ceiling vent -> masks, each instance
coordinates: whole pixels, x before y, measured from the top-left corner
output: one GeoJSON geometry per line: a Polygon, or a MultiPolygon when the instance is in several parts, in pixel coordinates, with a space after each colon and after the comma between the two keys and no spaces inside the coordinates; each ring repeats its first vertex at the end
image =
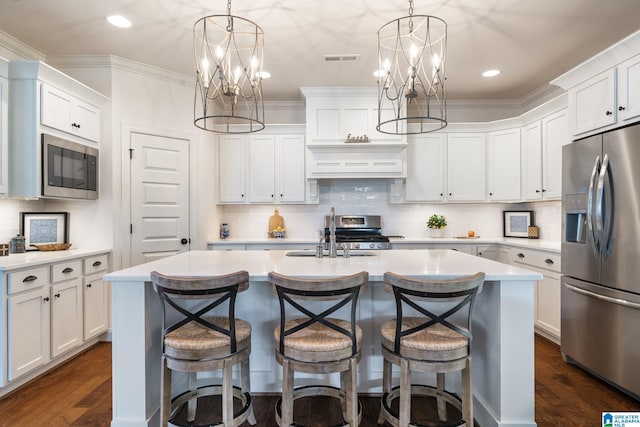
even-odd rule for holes
{"type": "Polygon", "coordinates": [[[354,62],[358,60],[360,55],[358,54],[334,54],[330,55],[324,55],[323,57],[325,62],[329,63],[332,62],[354,62]]]}

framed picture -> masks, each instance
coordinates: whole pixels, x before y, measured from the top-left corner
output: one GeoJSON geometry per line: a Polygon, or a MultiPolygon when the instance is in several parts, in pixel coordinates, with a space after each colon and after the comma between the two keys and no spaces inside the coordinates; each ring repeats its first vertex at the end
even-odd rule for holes
{"type": "Polygon", "coordinates": [[[517,237],[528,238],[528,227],[534,224],[533,211],[503,211],[504,215],[503,230],[503,237],[517,237]]]}
{"type": "Polygon", "coordinates": [[[68,243],[68,212],[21,212],[21,225],[20,232],[25,238],[25,250],[38,250],[30,245],[34,244],[45,244],[68,243]]]}

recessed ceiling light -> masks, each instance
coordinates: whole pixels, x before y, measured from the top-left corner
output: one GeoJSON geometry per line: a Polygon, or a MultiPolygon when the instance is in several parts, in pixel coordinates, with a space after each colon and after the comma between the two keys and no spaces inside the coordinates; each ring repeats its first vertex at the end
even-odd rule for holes
{"type": "Polygon", "coordinates": [[[492,77],[496,76],[500,74],[500,70],[496,69],[492,69],[490,70],[484,71],[482,74],[483,77],[492,77]]]}
{"type": "Polygon", "coordinates": [[[109,23],[117,27],[122,28],[128,28],[132,26],[132,24],[130,20],[123,16],[119,15],[111,15],[106,18],[109,23]]]}

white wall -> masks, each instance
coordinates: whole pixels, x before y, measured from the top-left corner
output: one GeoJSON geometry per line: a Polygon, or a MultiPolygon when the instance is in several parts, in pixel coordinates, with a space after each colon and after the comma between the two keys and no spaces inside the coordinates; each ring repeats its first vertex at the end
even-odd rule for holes
{"type": "MultiPolygon", "coordinates": [[[[448,236],[465,236],[468,230],[473,229],[477,235],[485,237],[501,237],[503,233],[503,210],[534,210],[536,225],[540,226],[542,239],[559,241],[561,232],[560,215],[561,201],[515,204],[479,203],[475,204],[388,204],[388,181],[383,179],[354,179],[320,180],[320,203],[316,205],[226,205],[221,208],[220,222],[230,223],[231,238],[267,238],[268,220],[276,208],[284,219],[288,237],[309,238],[317,238],[323,226],[324,216],[328,214],[331,206],[335,206],[337,214],[377,214],[383,217],[383,233],[387,235],[402,235],[408,238],[427,237],[425,224],[428,217],[435,213],[445,215],[448,223],[446,232],[448,236]]],[[[208,236],[208,240],[218,240],[219,223],[208,236]]]]}

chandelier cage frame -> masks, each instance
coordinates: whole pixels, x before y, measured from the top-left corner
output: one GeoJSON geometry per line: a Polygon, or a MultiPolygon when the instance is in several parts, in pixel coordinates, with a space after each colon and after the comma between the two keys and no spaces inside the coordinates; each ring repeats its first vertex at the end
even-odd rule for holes
{"type": "Polygon", "coordinates": [[[226,15],[210,15],[197,20],[194,25],[194,52],[196,67],[196,85],[194,101],[194,125],[202,130],[228,134],[254,133],[265,128],[262,88],[264,33],[260,26],[252,21],[230,14],[230,1],[226,15]]]}
{"type": "Polygon", "coordinates": [[[429,15],[413,15],[412,1],[410,4],[410,15],[391,21],[381,27],[377,32],[378,46],[378,122],[376,129],[381,133],[401,135],[428,133],[442,129],[447,125],[446,106],[446,79],[445,68],[446,60],[447,26],[445,21],[437,17],[429,15]]]}

